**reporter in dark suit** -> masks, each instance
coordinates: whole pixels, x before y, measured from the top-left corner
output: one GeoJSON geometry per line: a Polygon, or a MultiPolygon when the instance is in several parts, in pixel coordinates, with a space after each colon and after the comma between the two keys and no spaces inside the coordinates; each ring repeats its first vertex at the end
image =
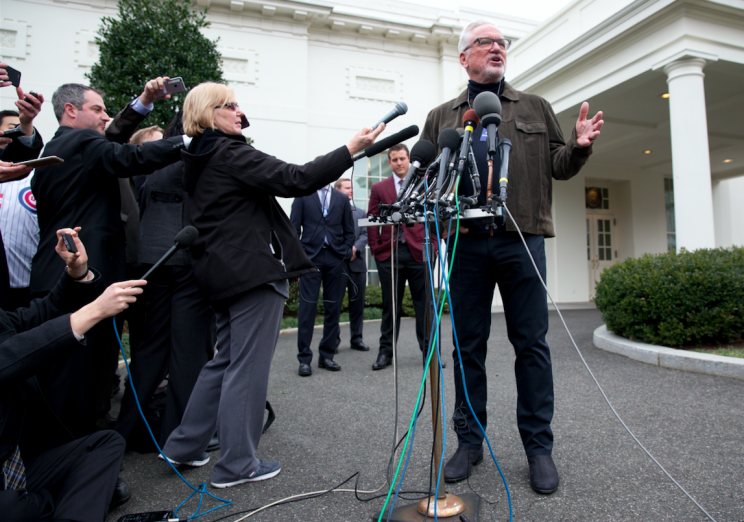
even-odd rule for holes
{"type": "MultiPolygon", "coordinates": [[[[129,281],[112,285],[93,301],[103,288],[101,275],[88,267],[85,249],[77,236],[77,229],[63,229],[56,232],[58,239],[55,249],[67,266],[49,295],[13,312],[0,311],[0,469],[0,512],[3,520],[16,521],[58,520],[99,521],[104,519],[111,503],[124,453],[124,440],[113,431],[103,431],[76,440],[70,435],[57,446],[40,450],[37,441],[45,435],[29,427],[25,417],[32,408],[45,408],[45,401],[39,397],[39,386],[34,374],[51,360],[62,360],[85,346],[87,332],[98,322],[116,315],[136,299],[146,281],[129,281]],[[78,250],[77,254],[68,253],[61,239],[61,232],[71,234],[78,250]]],[[[52,411],[47,411],[50,425],[58,422],[52,411]]]]}
{"type": "MultiPolygon", "coordinates": [[[[90,248],[88,254],[92,263],[105,268],[104,284],[125,279],[124,234],[120,214],[120,196],[118,178],[150,173],[178,160],[185,141],[180,136],[139,146],[124,144],[149,111],[148,107],[158,98],[158,90],[162,88],[163,78],[149,81],[141,96],[119,114],[104,135],[104,130],[109,118],[100,92],[80,84],[67,84],[56,89],[52,101],[60,127],[44,151],[44,156],[56,155],[66,160],[63,164],[36,169],[31,186],[36,199],[40,233],[39,249],[33,259],[30,286],[32,296],[44,296],[54,286],[56,275],[62,268],[60,261],[54,257],[55,231],[68,222],[85,228],[90,248]]],[[[116,367],[118,347],[110,324],[102,324],[89,333],[89,346],[77,352],[65,361],[49,367],[39,378],[41,386],[58,415],[79,437],[111,424],[106,418],[110,405],[111,378],[116,367]]]]}
{"type": "Polygon", "coordinates": [[[318,271],[303,276],[300,280],[300,297],[298,315],[298,359],[300,363],[298,375],[309,376],[312,372],[310,364],[313,356],[311,346],[321,282],[323,287],[324,322],[323,335],[319,345],[318,367],[334,371],[342,370],[340,366],[332,359],[340,341],[339,318],[343,293],[339,290],[346,281],[342,281],[343,262],[351,257],[354,240],[354,225],[348,196],[327,185],[311,195],[294,199],[290,217],[306,253],[318,271]]]}
{"type": "Polygon", "coordinates": [[[349,316],[351,337],[350,342],[350,348],[361,351],[369,351],[369,347],[363,341],[363,324],[366,292],[367,268],[365,259],[368,236],[367,227],[359,227],[359,219],[366,218],[366,211],[354,206],[352,181],[347,178],[341,178],[334,184],[334,188],[347,195],[350,199],[354,232],[354,243],[350,258],[345,261],[341,283],[341,296],[342,300],[346,290],[348,290],[349,302],[349,316]]]}

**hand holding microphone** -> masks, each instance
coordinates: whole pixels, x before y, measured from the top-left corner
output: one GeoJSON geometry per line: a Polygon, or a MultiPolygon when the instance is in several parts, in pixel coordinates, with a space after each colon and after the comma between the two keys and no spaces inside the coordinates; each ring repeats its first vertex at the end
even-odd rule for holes
{"type": "Polygon", "coordinates": [[[386,126],[384,123],[379,125],[374,130],[366,127],[362,129],[356,134],[352,138],[347,147],[351,155],[354,156],[372,145],[380,134],[385,130],[386,126]]]}

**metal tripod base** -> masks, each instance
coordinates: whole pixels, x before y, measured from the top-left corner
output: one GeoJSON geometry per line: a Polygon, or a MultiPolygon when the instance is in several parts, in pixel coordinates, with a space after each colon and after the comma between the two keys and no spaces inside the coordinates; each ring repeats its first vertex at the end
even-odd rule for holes
{"type": "MultiPolygon", "coordinates": [[[[461,512],[454,516],[450,517],[444,517],[437,514],[437,519],[442,522],[460,522],[460,515],[465,515],[470,522],[477,522],[480,499],[477,495],[470,493],[466,493],[458,496],[461,500],[464,508],[461,512]]],[[[426,516],[418,512],[418,503],[405,506],[395,508],[390,518],[390,522],[423,522],[426,516]]],[[[387,522],[387,509],[382,518],[383,522],[387,522]]],[[[433,515],[429,515],[426,522],[433,521],[433,515]]],[[[380,517],[378,512],[374,517],[375,522],[380,517]]]]}

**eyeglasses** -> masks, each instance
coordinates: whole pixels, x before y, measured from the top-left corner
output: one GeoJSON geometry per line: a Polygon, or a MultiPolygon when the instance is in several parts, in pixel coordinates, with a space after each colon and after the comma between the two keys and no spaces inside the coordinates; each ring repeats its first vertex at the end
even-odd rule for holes
{"type": "Polygon", "coordinates": [[[468,50],[473,47],[477,45],[480,49],[490,49],[493,45],[495,41],[498,44],[500,48],[504,50],[508,50],[511,44],[512,40],[504,38],[495,39],[487,37],[481,37],[475,39],[472,43],[463,50],[463,52],[468,50]]]}
{"type": "Polygon", "coordinates": [[[239,108],[239,106],[237,102],[228,102],[223,105],[215,107],[215,109],[223,108],[227,108],[233,111],[237,111],[239,108]]]}

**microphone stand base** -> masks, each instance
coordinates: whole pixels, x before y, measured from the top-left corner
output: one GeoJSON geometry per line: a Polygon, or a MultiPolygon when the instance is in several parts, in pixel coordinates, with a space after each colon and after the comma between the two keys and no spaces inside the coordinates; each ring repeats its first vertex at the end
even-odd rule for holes
{"type": "MultiPolygon", "coordinates": [[[[445,498],[437,501],[437,519],[442,522],[460,522],[459,515],[465,515],[470,522],[478,522],[478,513],[480,498],[471,492],[456,496],[451,494],[446,494],[445,498]]],[[[416,522],[433,521],[434,517],[434,496],[421,499],[418,503],[394,508],[389,522],[416,522]],[[427,519],[425,515],[429,503],[429,512],[427,519]]],[[[387,521],[387,509],[381,520],[387,521]]],[[[372,518],[376,521],[379,517],[379,512],[372,518]]]]}

